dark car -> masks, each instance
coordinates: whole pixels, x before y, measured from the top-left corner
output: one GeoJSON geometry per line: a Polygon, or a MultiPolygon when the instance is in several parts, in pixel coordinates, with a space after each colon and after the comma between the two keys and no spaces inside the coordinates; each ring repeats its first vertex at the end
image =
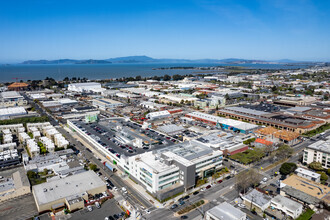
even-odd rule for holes
{"type": "Polygon", "coordinates": [[[178,205],[177,204],[173,204],[171,207],[171,209],[174,209],[178,207],[178,205]]]}
{"type": "Polygon", "coordinates": [[[117,218],[118,220],[119,216],[118,214],[114,214],[113,216],[116,220],[117,218]]]}
{"type": "Polygon", "coordinates": [[[181,215],[180,219],[188,219],[188,216],[184,216],[186,215],[182,216],[181,215]]]}
{"type": "Polygon", "coordinates": [[[181,206],[185,204],[185,203],[186,202],[182,201],[178,204],[181,206]]]}
{"type": "Polygon", "coordinates": [[[186,200],[190,198],[190,196],[188,195],[184,197],[184,200],[186,200]]]}
{"type": "Polygon", "coordinates": [[[195,191],[194,193],[193,191],[193,195],[195,195],[199,194],[199,191],[195,191]]]}
{"type": "Polygon", "coordinates": [[[207,189],[211,188],[211,185],[207,185],[206,188],[207,189]]]}
{"type": "Polygon", "coordinates": [[[219,179],[218,183],[222,183],[224,181],[220,180],[219,179]]]}
{"type": "Polygon", "coordinates": [[[180,198],[178,201],[179,203],[183,201],[184,199],[185,198],[180,198]]]}

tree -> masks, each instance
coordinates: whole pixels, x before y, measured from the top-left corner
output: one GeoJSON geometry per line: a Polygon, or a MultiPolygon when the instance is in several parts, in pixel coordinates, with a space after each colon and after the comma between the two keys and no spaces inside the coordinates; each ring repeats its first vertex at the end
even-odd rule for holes
{"type": "Polygon", "coordinates": [[[235,179],[235,185],[237,189],[240,193],[242,190],[244,194],[249,187],[257,185],[260,181],[261,179],[261,175],[254,169],[249,169],[238,174],[235,179]]]}
{"type": "Polygon", "coordinates": [[[283,144],[280,146],[279,146],[276,152],[276,155],[280,160],[283,159],[287,158],[291,156],[293,152],[293,150],[290,146],[283,144]]]}
{"type": "Polygon", "coordinates": [[[164,75],[163,79],[164,81],[168,81],[171,80],[171,76],[170,76],[166,74],[167,75],[164,75]]]}
{"type": "Polygon", "coordinates": [[[283,163],[280,168],[280,170],[279,170],[282,175],[287,175],[293,172],[297,169],[297,165],[294,163],[283,163]]]}
{"type": "Polygon", "coordinates": [[[330,168],[328,169],[327,170],[327,175],[330,175],[330,168]]]}
{"type": "Polygon", "coordinates": [[[326,182],[328,179],[328,177],[326,173],[324,172],[318,171],[317,173],[321,174],[321,175],[320,179],[322,184],[326,183],[326,182]]]}
{"type": "Polygon", "coordinates": [[[37,177],[37,173],[33,171],[31,171],[31,170],[27,172],[27,175],[29,179],[33,179],[37,177]]]}
{"type": "Polygon", "coordinates": [[[89,164],[89,169],[95,171],[97,170],[97,165],[93,164],[89,164]]]}
{"type": "Polygon", "coordinates": [[[324,169],[322,166],[322,164],[318,162],[313,162],[311,163],[307,166],[310,166],[308,167],[316,171],[323,171],[324,169]]]}

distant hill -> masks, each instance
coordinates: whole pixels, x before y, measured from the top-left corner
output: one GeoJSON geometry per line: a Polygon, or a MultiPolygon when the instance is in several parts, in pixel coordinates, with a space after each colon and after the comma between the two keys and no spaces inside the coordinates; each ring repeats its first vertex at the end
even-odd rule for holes
{"type": "Polygon", "coordinates": [[[241,59],[234,58],[220,59],[198,59],[194,60],[186,59],[156,59],[146,56],[128,56],[126,57],[122,57],[112,58],[101,60],[88,59],[88,60],[61,59],[57,60],[30,60],[22,62],[22,64],[99,64],[122,63],[208,63],[231,64],[251,64],[255,63],[262,64],[268,64],[276,62],[277,63],[286,63],[290,64],[295,63],[300,63],[302,62],[286,59],[274,61],[255,60],[241,59]]]}

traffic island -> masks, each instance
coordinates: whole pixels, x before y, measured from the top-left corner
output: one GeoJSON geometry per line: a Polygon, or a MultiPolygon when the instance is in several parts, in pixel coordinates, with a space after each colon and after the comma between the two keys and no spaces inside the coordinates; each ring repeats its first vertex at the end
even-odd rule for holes
{"type": "Polygon", "coordinates": [[[185,207],[177,212],[176,215],[179,216],[190,212],[203,205],[207,204],[208,201],[206,200],[201,200],[199,201],[194,203],[190,205],[185,207]]]}

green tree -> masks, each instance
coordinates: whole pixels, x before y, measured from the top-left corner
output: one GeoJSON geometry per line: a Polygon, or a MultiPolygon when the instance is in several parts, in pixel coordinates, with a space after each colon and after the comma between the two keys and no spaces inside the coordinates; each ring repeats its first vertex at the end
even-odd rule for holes
{"type": "Polygon", "coordinates": [[[276,152],[276,155],[280,160],[283,159],[287,158],[291,156],[293,152],[293,149],[289,146],[284,144],[280,146],[279,146],[276,152]]]}
{"type": "Polygon", "coordinates": [[[95,171],[97,170],[97,165],[95,164],[89,164],[89,169],[95,171]]]}
{"type": "Polygon", "coordinates": [[[316,171],[323,171],[324,169],[322,166],[322,164],[318,162],[313,162],[311,163],[307,166],[310,166],[308,167],[316,171]]]}
{"type": "Polygon", "coordinates": [[[297,169],[297,165],[294,163],[283,163],[280,168],[280,170],[279,170],[282,175],[287,175],[293,172],[297,169]]]}
{"type": "Polygon", "coordinates": [[[170,76],[166,74],[165,76],[164,74],[163,80],[166,81],[170,81],[171,80],[171,76],[170,76]]]}
{"type": "Polygon", "coordinates": [[[328,179],[328,177],[326,173],[322,171],[323,172],[319,171],[317,173],[321,174],[321,175],[320,179],[322,184],[326,183],[326,182],[328,179]]]}

